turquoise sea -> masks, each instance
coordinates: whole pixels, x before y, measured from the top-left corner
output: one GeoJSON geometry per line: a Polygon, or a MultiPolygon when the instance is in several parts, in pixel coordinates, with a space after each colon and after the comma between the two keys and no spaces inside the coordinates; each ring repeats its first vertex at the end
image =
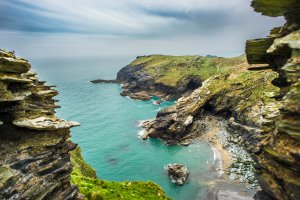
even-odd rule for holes
{"type": "Polygon", "coordinates": [[[138,136],[141,130],[138,126],[140,120],[144,120],[155,117],[156,113],[162,108],[173,104],[175,102],[163,102],[160,106],[156,106],[149,102],[139,101],[120,96],[121,88],[119,84],[92,84],[87,81],[99,78],[106,79],[114,79],[118,71],[135,58],[133,57],[127,57],[122,57],[75,58],[56,58],[30,59],[34,71],[38,72],[40,79],[47,81],[47,85],[56,85],[60,94],[55,98],[61,101],[57,102],[62,108],[57,110],[58,116],[66,119],[80,122],[82,126],[72,129],[72,140],[80,145],[82,149],[84,159],[96,170],[99,178],[116,181],[133,180],[151,180],[161,185],[171,198],[178,200],[202,199],[207,190],[207,181],[212,168],[214,154],[209,145],[199,142],[193,144],[187,147],[177,146],[166,146],[161,141],[154,139],[144,141],[138,136]],[[164,170],[164,166],[174,162],[178,162],[187,165],[191,173],[189,183],[181,187],[177,186],[170,182],[164,170]]]}

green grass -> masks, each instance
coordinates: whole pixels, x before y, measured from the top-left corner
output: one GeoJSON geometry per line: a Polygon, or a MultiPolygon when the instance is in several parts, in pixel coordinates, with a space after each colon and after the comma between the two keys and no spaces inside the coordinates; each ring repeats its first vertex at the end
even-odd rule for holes
{"type": "Polygon", "coordinates": [[[164,85],[176,87],[182,81],[186,78],[191,76],[198,77],[203,81],[213,75],[221,74],[229,71],[233,69],[235,65],[241,64],[246,61],[244,56],[237,57],[233,58],[222,58],[218,57],[214,58],[210,58],[199,56],[174,56],[154,55],[149,56],[139,57],[130,64],[130,66],[136,66],[138,65],[143,66],[142,72],[149,75],[154,78],[156,82],[164,84],[164,85]]]}
{"type": "Polygon", "coordinates": [[[71,175],[71,182],[79,187],[80,193],[84,194],[86,200],[100,200],[104,199],[115,200],[162,200],[166,200],[170,199],[166,195],[160,186],[150,181],[145,182],[139,181],[130,181],[118,182],[103,180],[96,178],[95,170],[86,163],[83,159],[81,155],[81,151],[79,147],[71,152],[71,160],[74,166],[73,171],[71,175]]]}

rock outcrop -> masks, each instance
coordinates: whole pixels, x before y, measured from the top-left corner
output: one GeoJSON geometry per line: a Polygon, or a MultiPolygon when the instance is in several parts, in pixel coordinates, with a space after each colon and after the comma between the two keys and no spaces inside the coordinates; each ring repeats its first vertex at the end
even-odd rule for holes
{"type": "Polygon", "coordinates": [[[0,199],[80,199],[81,195],[79,194],[77,186],[71,184],[70,179],[70,175],[72,168],[69,152],[77,146],[67,139],[70,137],[70,128],[79,125],[79,123],[58,119],[55,115],[55,110],[57,107],[53,98],[58,93],[52,87],[44,85],[45,82],[39,80],[34,72],[30,71],[30,65],[27,60],[17,57],[12,53],[0,50],[0,152],[0,199]]]}
{"type": "Polygon", "coordinates": [[[184,185],[187,181],[190,173],[187,167],[182,164],[174,163],[172,164],[168,164],[166,167],[166,171],[171,181],[175,183],[180,186],[184,185]]]}
{"type": "Polygon", "coordinates": [[[177,99],[178,98],[185,94],[190,94],[192,91],[201,86],[203,81],[213,75],[219,74],[232,69],[232,66],[242,64],[246,62],[245,57],[243,56],[232,58],[209,57],[193,56],[175,56],[153,55],[148,56],[141,56],[125,67],[120,70],[117,75],[117,80],[123,83],[122,85],[124,90],[121,94],[127,96],[134,97],[135,99],[148,100],[148,98],[144,98],[140,93],[146,93],[150,96],[157,96],[164,99],[169,100],[177,99]]]}
{"type": "MultiPolygon", "coordinates": [[[[296,0],[279,1],[279,2],[263,0],[254,0],[252,5],[256,11],[268,16],[284,16],[287,22],[283,27],[276,28],[272,30],[270,36],[266,39],[259,40],[274,40],[267,49],[263,48],[265,50],[260,53],[267,59],[259,59],[248,57],[249,63],[260,63],[267,64],[276,71],[278,72],[279,76],[273,80],[273,84],[280,88],[280,92],[276,99],[279,107],[269,107],[268,117],[261,129],[262,133],[264,139],[260,143],[261,153],[254,155],[259,173],[258,177],[264,193],[257,194],[257,199],[267,196],[277,199],[294,199],[292,200],[300,199],[300,99],[300,2],[296,0]]],[[[251,52],[253,49],[253,39],[247,42],[246,52],[251,52]]]]}
{"type": "Polygon", "coordinates": [[[121,82],[117,80],[113,80],[99,79],[95,79],[97,80],[92,80],[89,82],[94,83],[119,83],[121,82]]]}

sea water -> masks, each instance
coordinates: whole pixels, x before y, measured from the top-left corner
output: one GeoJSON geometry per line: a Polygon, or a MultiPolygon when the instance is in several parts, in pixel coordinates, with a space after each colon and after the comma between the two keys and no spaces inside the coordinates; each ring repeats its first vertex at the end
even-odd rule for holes
{"type": "Polygon", "coordinates": [[[161,186],[171,198],[178,200],[203,199],[207,189],[207,177],[211,170],[214,160],[213,152],[208,144],[200,142],[196,142],[187,147],[183,146],[167,146],[159,140],[155,139],[142,140],[140,135],[143,130],[137,125],[143,120],[154,118],[159,110],[175,103],[173,102],[162,102],[161,105],[153,105],[151,101],[139,101],[118,95],[122,90],[119,84],[92,84],[88,80],[99,79],[114,79],[119,69],[128,64],[135,57],[119,57],[77,58],[55,58],[31,59],[32,67],[39,75],[40,79],[47,81],[47,85],[55,85],[60,94],[55,98],[59,100],[57,104],[62,107],[56,111],[58,116],[65,119],[80,122],[81,126],[72,129],[72,140],[80,145],[84,159],[96,170],[99,178],[113,181],[136,180],[146,181],[149,180],[153,181],[161,186]],[[170,163],[181,163],[186,165],[189,169],[191,173],[189,183],[181,187],[170,182],[163,168],[170,163]]]}

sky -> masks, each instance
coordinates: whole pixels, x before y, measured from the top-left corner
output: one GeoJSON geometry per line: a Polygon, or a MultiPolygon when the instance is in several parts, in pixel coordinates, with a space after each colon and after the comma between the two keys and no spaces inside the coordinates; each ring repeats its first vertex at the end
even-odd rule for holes
{"type": "Polygon", "coordinates": [[[0,47],[9,50],[15,50],[18,55],[30,57],[73,57],[77,56],[138,55],[160,54],[177,55],[215,55],[228,57],[241,55],[244,51],[244,47],[246,39],[265,37],[273,27],[284,25],[285,20],[280,17],[274,18],[263,16],[254,12],[250,5],[251,0],[0,0],[0,47]]]}

